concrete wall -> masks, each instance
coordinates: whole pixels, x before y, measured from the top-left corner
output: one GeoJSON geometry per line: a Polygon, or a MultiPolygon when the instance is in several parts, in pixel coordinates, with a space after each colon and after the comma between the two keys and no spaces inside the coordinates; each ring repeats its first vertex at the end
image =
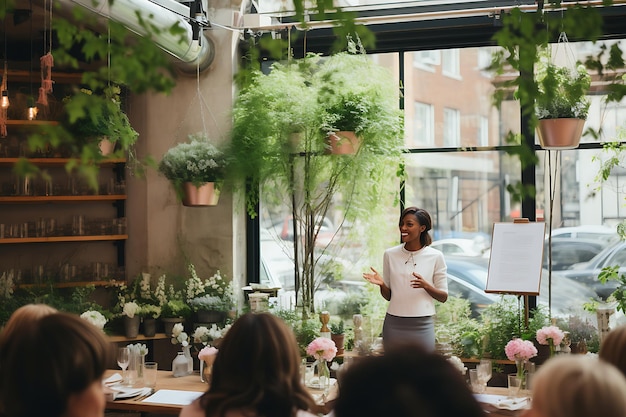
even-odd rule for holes
{"type": "MultiPolygon", "coordinates": [[[[195,265],[200,277],[207,277],[219,269],[228,277],[235,277],[237,283],[243,285],[245,266],[244,238],[245,223],[243,210],[234,210],[232,195],[222,193],[217,207],[193,208],[185,207],[178,201],[173,188],[166,178],[153,169],[149,169],[144,179],[127,172],[127,210],[129,238],[126,249],[126,269],[128,278],[141,272],[162,273],[186,275],[186,260],[195,265]]],[[[215,144],[227,141],[231,124],[231,111],[233,99],[233,76],[236,70],[237,56],[236,48],[238,33],[215,27],[209,34],[215,44],[216,54],[213,64],[199,76],[200,97],[198,93],[198,80],[195,76],[179,75],[176,86],[170,95],[146,94],[132,99],[129,113],[133,124],[140,135],[136,149],[139,159],[150,155],[158,162],[166,151],[177,143],[186,140],[188,134],[204,131],[215,144]]],[[[230,15],[230,10],[224,9],[225,14],[230,15]]]]}

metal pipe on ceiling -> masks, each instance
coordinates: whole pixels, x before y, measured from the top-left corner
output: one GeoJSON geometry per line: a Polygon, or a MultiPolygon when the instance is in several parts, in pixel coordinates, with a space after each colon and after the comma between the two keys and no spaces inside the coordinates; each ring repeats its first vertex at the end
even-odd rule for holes
{"type": "Polygon", "coordinates": [[[146,32],[139,22],[138,15],[145,19],[149,19],[150,24],[162,30],[158,35],[151,35],[158,46],[176,59],[175,64],[182,72],[193,74],[206,70],[211,64],[215,56],[215,47],[213,41],[204,34],[202,30],[194,36],[194,30],[190,23],[189,8],[174,0],[116,0],[112,3],[108,0],[60,0],[61,5],[72,6],[78,5],[98,15],[122,24],[131,31],[145,37],[146,32]],[[167,29],[176,24],[186,31],[182,36],[183,42],[180,34],[172,35],[167,29]]]}

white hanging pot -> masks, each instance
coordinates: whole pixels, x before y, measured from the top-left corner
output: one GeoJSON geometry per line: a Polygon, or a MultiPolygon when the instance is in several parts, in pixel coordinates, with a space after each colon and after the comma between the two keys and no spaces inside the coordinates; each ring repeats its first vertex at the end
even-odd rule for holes
{"type": "Polygon", "coordinates": [[[539,121],[537,128],[540,144],[543,149],[548,149],[561,150],[578,148],[585,123],[585,119],[565,118],[560,119],[543,119],[539,121]]]}

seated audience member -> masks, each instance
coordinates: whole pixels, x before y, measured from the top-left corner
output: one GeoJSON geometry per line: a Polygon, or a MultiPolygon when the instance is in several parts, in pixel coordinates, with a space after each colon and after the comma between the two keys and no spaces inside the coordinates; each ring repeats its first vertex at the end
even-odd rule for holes
{"type": "Polygon", "coordinates": [[[15,331],[3,332],[0,338],[0,417],[103,417],[106,403],[103,392],[102,378],[110,351],[110,344],[101,331],[91,324],[77,316],[63,313],[53,313],[32,321],[15,331]]]}
{"type": "Polygon", "coordinates": [[[446,358],[436,353],[425,352],[419,345],[407,344],[387,350],[384,356],[375,356],[365,357],[353,362],[341,375],[338,396],[334,409],[334,417],[379,417],[383,416],[406,417],[481,417],[486,414],[474,397],[463,376],[446,358]]]}
{"type": "Polygon", "coordinates": [[[299,367],[301,361],[298,346],[293,332],[280,318],[268,313],[249,313],[240,317],[225,335],[213,364],[210,388],[197,400],[182,410],[180,417],[241,417],[245,416],[298,417],[311,417],[315,415],[308,412],[316,409],[315,402],[301,382],[299,367]]]}
{"type": "Polygon", "coordinates": [[[621,325],[610,331],[601,343],[599,354],[599,358],[615,366],[626,376],[626,325],[621,325]]]}
{"type": "Polygon", "coordinates": [[[596,358],[582,355],[562,355],[550,359],[543,364],[534,376],[532,390],[532,402],[531,409],[524,414],[525,417],[588,417],[592,416],[613,417],[626,417],[626,379],[615,367],[596,358]]]}

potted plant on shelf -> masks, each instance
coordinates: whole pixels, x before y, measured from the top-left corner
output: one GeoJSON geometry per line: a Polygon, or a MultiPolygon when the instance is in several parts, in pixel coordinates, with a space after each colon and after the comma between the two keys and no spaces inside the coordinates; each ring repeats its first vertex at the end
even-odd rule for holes
{"type": "Polygon", "coordinates": [[[334,341],[337,348],[337,354],[341,356],[344,352],[344,342],[345,336],[344,321],[340,319],[341,320],[335,321],[331,321],[330,325],[331,335],[331,339],[334,341]]]}
{"type": "Polygon", "coordinates": [[[233,308],[234,302],[232,286],[232,282],[225,280],[220,271],[218,271],[212,276],[204,280],[200,279],[196,272],[194,264],[188,263],[188,269],[190,274],[190,278],[186,282],[185,294],[187,303],[196,315],[197,322],[202,323],[220,323],[224,321],[228,312],[233,308]]]}
{"type": "Polygon", "coordinates": [[[101,155],[106,156],[113,152],[116,143],[120,143],[122,149],[127,149],[137,141],[139,135],[133,128],[126,114],[123,110],[120,94],[121,90],[119,86],[113,85],[105,88],[102,94],[95,94],[91,90],[83,88],[71,97],[64,98],[64,107],[66,114],[65,122],[68,130],[77,137],[88,143],[96,143],[101,155]]]}
{"type": "Polygon", "coordinates": [[[537,130],[541,146],[545,149],[572,149],[578,147],[590,105],[590,102],[586,95],[591,85],[591,78],[584,66],[579,64],[573,69],[557,65],[551,62],[541,61],[538,66],[537,81],[539,93],[535,101],[535,107],[538,124],[537,130]]]}
{"type": "Polygon", "coordinates": [[[184,206],[213,206],[218,203],[221,184],[223,179],[227,161],[224,153],[214,145],[210,143],[208,137],[204,134],[199,133],[188,135],[189,142],[182,142],[171,148],[166,152],[159,164],[158,170],[170,180],[175,189],[177,195],[183,202],[184,206]]]}
{"type": "Polygon", "coordinates": [[[161,315],[161,320],[164,326],[164,333],[170,338],[172,334],[173,326],[178,323],[183,323],[185,319],[191,315],[191,309],[184,300],[182,298],[171,298],[162,306],[161,315]]]}

